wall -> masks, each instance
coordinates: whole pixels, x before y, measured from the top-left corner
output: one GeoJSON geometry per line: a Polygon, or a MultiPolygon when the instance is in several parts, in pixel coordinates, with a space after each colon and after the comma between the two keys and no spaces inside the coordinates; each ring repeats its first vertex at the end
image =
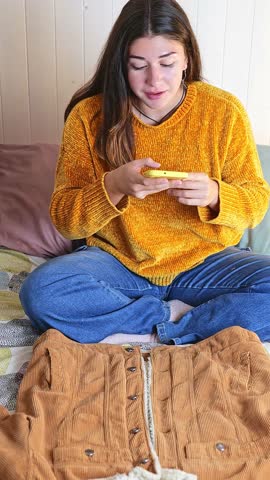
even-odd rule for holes
{"type": "MultiPolygon", "coordinates": [[[[84,83],[94,71],[96,61],[113,22],[127,0],[0,0],[0,143],[9,143],[60,142],[63,123],[63,113],[66,105],[74,91],[84,83]]],[[[204,70],[204,76],[209,82],[235,93],[244,104],[249,114],[257,143],[270,144],[270,58],[268,46],[270,42],[270,0],[178,0],[190,17],[201,48],[204,70]]]]}

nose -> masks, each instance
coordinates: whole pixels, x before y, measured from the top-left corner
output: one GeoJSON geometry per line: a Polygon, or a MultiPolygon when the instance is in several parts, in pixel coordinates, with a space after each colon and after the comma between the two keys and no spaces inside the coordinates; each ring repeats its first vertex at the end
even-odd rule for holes
{"type": "Polygon", "coordinates": [[[161,71],[159,67],[155,66],[150,66],[147,71],[147,83],[152,86],[154,86],[158,84],[161,80],[161,71]]]}

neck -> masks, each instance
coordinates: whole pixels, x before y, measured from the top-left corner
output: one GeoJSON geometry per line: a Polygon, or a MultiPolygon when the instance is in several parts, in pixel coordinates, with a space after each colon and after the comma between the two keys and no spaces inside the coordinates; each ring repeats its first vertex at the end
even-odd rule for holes
{"type": "Polygon", "coordinates": [[[158,118],[154,118],[145,113],[135,104],[133,104],[133,105],[137,112],[139,112],[140,116],[142,117],[142,116],[146,118],[151,121],[154,125],[158,125],[160,124],[172,116],[173,114],[183,102],[185,98],[186,92],[186,87],[187,86],[183,85],[180,92],[180,97],[177,101],[175,105],[166,113],[162,115],[157,115],[156,117],[158,118]]]}

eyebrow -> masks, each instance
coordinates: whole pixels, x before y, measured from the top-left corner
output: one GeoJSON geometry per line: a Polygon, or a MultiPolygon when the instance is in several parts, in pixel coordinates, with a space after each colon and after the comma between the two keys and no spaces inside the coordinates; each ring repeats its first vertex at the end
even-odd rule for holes
{"type": "MultiPolygon", "coordinates": [[[[175,51],[171,52],[170,52],[162,55],[157,58],[164,58],[177,53],[178,52],[173,52],[175,51]]],[[[145,57],[134,55],[130,55],[129,58],[133,58],[141,60],[146,60],[145,57]]]]}

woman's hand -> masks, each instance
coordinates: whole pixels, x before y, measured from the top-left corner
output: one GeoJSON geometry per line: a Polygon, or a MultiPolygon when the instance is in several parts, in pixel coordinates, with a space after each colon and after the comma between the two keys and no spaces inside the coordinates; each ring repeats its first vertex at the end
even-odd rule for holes
{"type": "Polygon", "coordinates": [[[219,210],[219,187],[218,182],[209,178],[207,174],[203,173],[189,173],[188,178],[181,180],[177,180],[178,185],[168,189],[168,194],[175,197],[179,203],[187,205],[198,206],[203,207],[207,206],[216,212],[219,210]]]}
{"type": "Polygon", "coordinates": [[[139,199],[143,199],[147,196],[165,190],[169,189],[169,181],[166,179],[160,179],[146,178],[140,173],[142,168],[148,167],[151,168],[157,168],[161,165],[150,158],[143,159],[135,160],[119,167],[114,170],[109,172],[105,175],[104,182],[107,192],[113,204],[116,206],[125,195],[132,196],[139,199]]]}

